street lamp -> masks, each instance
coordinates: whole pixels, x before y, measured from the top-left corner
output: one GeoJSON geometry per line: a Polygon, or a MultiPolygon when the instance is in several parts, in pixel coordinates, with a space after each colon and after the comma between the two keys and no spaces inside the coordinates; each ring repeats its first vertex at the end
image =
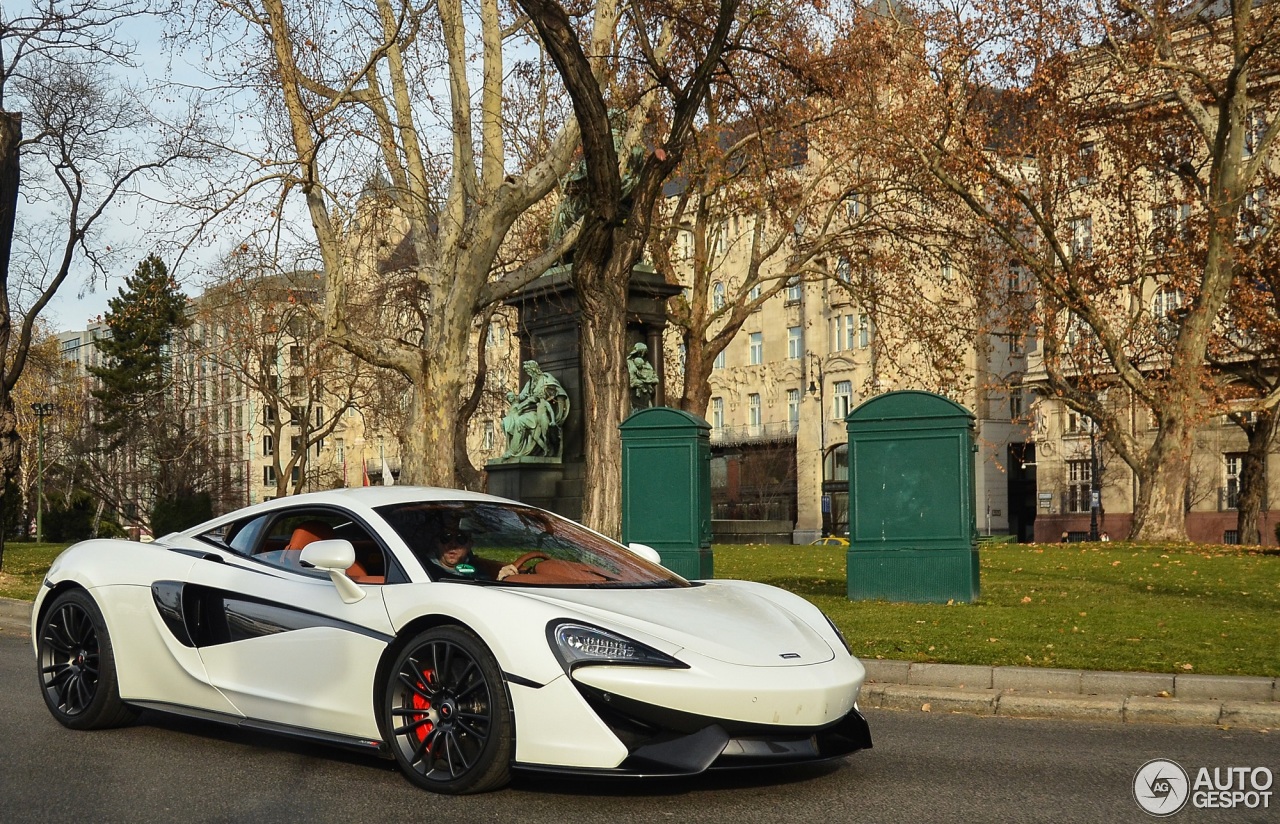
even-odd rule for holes
{"type": "Polygon", "coordinates": [[[43,480],[44,462],[43,458],[44,444],[44,419],[54,411],[56,407],[53,403],[45,402],[32,403],[31,407],[37,417],[38,425],[38,451],[36,539],[37,543],[43,542],[43,480]]]}
{"type": "Polygon", "coordinates": [[[1097,542],[1099,538],[1098,522],[1100,503],[1100,497],[1099,470],[1097,444],[1097,426],[1091,418],[1090,421],[1090,541],[1097,542]]]}

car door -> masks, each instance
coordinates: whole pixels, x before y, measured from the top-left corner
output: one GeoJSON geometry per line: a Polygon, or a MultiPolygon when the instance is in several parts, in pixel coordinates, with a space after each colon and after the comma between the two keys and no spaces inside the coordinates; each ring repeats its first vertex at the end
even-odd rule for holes
{"type": "Polygon", "coordinates": [[[373,708],[373,680],[378,660],[394,634],[384,603],[382,583],[369,583],[378,577],[358,576],[365,597],[355,603],[345,603],[327,573],[299,565],[301,547],[290,544],[291,535],[309,530],[312,540],[338,536],[361,544],[366,566],[387,562],[385,551],[374,539],[372,531],[350,515],[334,508],[278,510],[234,526],[222,551],[208,553],[193,566],[182,597],[193,617],[187,621],[211,682],[248,719],[361,739],[379,739],[373,708]],[[328,524],[329,535],[315,525],[328,524]]]}

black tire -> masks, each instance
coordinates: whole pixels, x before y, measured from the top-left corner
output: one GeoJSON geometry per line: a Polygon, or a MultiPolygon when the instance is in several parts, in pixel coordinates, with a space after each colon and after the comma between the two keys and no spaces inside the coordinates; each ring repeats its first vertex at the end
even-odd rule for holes
{"type": "Polygon", "coordinates": [[[37,647],[41,693],[53,717],[66,727],[79,730],[100,729],[124,725],[134,720],[139,713],[120,699],[113,651],[108,631],[100,610],[90,595],[82,589],[72,589],[57,595],[46,611],[39,625],[37,647]]]}
{"type": "Polygon", "coordinates": [[[493,654],[474,632],[460,626],[440,626],[422,632],[411,639],[395,660],[382,702],[382,722],[393,755],[405,775],[419,787],[442,794],[467,794],[493,790],[508,784],[514,748],[514,723],[502,675],[493,654]]]}

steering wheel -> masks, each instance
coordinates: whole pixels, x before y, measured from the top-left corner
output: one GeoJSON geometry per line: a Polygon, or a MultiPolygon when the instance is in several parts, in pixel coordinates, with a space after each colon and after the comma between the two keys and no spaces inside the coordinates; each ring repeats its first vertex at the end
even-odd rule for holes
{"type": "Polygon", "coordinates": [[[550,556],[545,553],[538,551],[531,551],[522,555],[512,563],[520,573],[530,573],[535,570],[531,567],[525,570],[525,566],[536,560],[550,560],[550,556]]]}

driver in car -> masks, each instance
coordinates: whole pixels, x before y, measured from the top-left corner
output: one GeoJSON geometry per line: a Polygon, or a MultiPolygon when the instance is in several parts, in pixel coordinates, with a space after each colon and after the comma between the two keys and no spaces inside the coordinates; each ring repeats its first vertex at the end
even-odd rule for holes
{"type": "Polygon", "coordinates": [[[472,538],[470,533],[460,525],[443,527],[436,535],[436,547],[429,557],[432,565],[446,577],[473,579],[477,577],[500,581],[519,572],[516,566],[478,557],[472,552],[472,538]]]}

